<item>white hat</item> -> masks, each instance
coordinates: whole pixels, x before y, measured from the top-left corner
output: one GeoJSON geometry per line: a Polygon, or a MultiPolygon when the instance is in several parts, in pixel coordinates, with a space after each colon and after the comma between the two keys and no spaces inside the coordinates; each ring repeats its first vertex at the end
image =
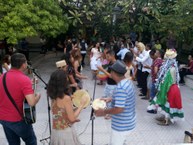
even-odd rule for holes
{"type": "Polygon", "coordinates": [[[165,58],[168,59],[172,59],[176,58],[177,54],[176,50],[174,49],[167,49],[165,54],[165,58]]]}
{"type": "Polygon", "coordinates": [[[56,67],[59,68],[66,66],[66,61],[64,60],[60,60],[62,61],[57,61],[56,63],[56,67]]]}

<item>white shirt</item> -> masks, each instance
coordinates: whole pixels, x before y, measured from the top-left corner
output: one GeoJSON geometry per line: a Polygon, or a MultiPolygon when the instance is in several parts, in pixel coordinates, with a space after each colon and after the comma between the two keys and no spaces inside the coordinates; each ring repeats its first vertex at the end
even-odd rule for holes
{"type": "Polygon", "coordinates": [[[93,55],[92,57],[95,57],[96,59],[100,57],[101,54],[100,53],[98,49],[96,48],[92,48],[91,51],[93,55]]]}
{"type": "Polygon", "coordinates": [[[130,51],[129,50],[128,48],[122,48],[117,54],[117,56],[121,56],[122,61],[123,60],[125,56],[126,53],[130,51]]]}
{"type": "Polygon", "coordinates": [[[151,71],[152,70],[148,68],[144,68],[144,66],[151,66],[152,64],[152,60],[149,54],[150,50],[149,51],[143,50],[143,51],[140,56],[141,57],[136,57],[136,59],[137,61],[142,63],[143,66],[142,71],[143,72],[147,71],[148,72],[150,73],[151,71]]]}
{"type": "MultiPolygon", "coordinates": [[[[7,72],[7,71],[3,66],[2,68],[2,72],[3,74],[7,72]]],[[[8,68],[11,69],[11,64],[10,65],[9,63],[8,68]]]]}

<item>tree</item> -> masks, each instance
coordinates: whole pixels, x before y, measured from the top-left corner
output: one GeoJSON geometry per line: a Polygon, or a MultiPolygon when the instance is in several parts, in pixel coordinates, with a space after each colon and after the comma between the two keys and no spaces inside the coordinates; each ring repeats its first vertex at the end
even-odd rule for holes
{"type": "Polygon", "coordinates": [[[50,36],[55,37],[59,34],[66,31],[68,28],[69,23],[68,22],[67,17],[63,12],[59,5],[58,1],[50,0],[14,0],[10,1],[0,0],[0,39],[8,38],[6,39],[10,43],[17,43],[17,41],[23,38],[31,36],[43,35],[47,37],[50,36]]]}

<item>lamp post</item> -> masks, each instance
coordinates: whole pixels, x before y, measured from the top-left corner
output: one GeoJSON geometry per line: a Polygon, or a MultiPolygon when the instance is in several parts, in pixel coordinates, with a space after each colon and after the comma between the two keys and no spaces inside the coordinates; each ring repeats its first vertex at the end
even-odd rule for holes
{"type": "Polygon", "coordinates": [[[114,28],[116,24],[117,18],[118,13],[119,14],[121,10],[120,7],[116,6],[115,6],[112,11],[112,35],[114,32],[114,28]]]}

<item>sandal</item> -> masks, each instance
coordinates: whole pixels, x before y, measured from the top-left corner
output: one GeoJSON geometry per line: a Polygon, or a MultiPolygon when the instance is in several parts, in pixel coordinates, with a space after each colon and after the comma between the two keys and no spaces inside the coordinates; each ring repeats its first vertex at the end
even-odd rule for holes
{"type": "Polygon", "coordinates": [[[97,85],[103,85],[103,83],[102,82],[98,82],[97,85]]]}
{"type": "Polygon", "coordinates": [[[168,126],[170,121],[168,120],[170,119],[165,119],[162,121],[157,123],[158,125],[163,126],[168,126]]]}

